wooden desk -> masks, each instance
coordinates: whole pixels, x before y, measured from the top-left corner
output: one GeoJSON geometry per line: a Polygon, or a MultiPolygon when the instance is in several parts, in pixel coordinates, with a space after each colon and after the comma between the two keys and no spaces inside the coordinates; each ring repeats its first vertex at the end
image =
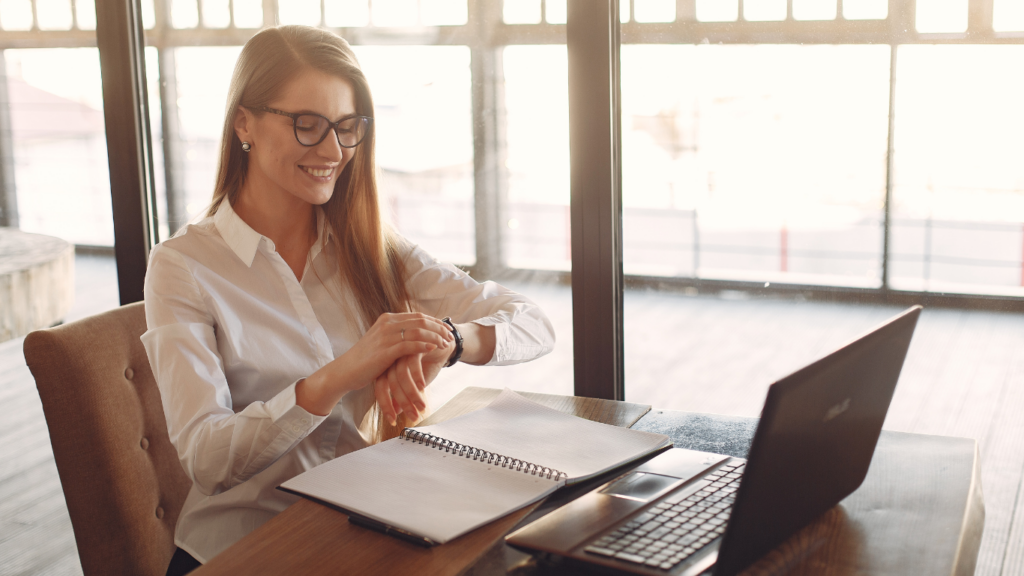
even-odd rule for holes
{"type": "MultiPolygon", "coordinates": [[[[968,439],[884,432],[863,487],[748,570],[748,574],[915,574],[967,576],[973,574],[984,522],[977,443],[968,439]]],[[[517,575],[585,573],[539,566],[528,556],[503,544],[501,537],[518,524],[527,522],[553,508],[552,502],[530,506],[442,546],[426,549],[350,525],[344,514],[308,501],[300,501],[193,573],[197,576],[221,574],[468,574],[472,576],[513,572],[517,575]]],[[[561,410],[598,421],[668,434],[677,446],[745,457],[757,419],[649,410],[648,406],[580,398],[525,394],[532,399],[561,410]]],[[[428,423],[438,422],[484,405],[496,396],[497,390],[468,388],[428,419],[428,423]]]]}
{"type": "MultiPolygon", "coordinates": [[[[197,576],[224,575],[266,575],[406,574],[452,576],[463,572],[502,542],[503,536],[540,504],[531,505],[441,546],[425,548],[349,524],[346,514],[310,501],[301,500],[193,573],[197,576]]],[[[525,397],[564,412],[592,420],[624,427],[631,426],[650,410],[650,406],[595,399],[524,393],[525,397]]],[[[436,423],[485,406],[499,394],[499,389],[467,388],[424,421],[423,425],[436,423]]]]}

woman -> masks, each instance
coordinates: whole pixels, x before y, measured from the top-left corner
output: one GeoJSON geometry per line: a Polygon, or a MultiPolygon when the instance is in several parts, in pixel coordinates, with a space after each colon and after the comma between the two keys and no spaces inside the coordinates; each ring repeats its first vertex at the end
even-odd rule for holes
{"type": "Polygon", "coordinates": [[[442,265],[382,224],[375,183],[373,105],[367,83],[347,42],[328,32],[299,25],[262,30],[244,46],[231,81],[218,175],[212,203],[206,218],[153,249],[145,289],[148,330],[142,338],[161,392],[170,438],[193,485],[176,524],[176,553],[167,574],[181,574],[206,561],[296,501],[276,488],[281,482],[330,459],[394,434],[402,422],[416,422],[425,408],[424,389],[446,363],[507,365],[539,357],[553,349],[554,335],[548,319],[530,300],[492,283],[479,284],[451,265],[442,265]],[[450,315],[451,326],[437,319],[450,315]]]}

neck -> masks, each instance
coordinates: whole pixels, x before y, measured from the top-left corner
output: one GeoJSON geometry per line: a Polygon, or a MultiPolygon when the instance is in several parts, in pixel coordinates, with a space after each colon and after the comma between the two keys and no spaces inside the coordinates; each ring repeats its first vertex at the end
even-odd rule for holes
{"type": "Polygon", "coordinates": [[[264,187],[257,186],[250,180],[243,185],[232,207],[238,216],[257,232],[273,241],[278,252],[283,254],[297,252],[304,254],[309,250],[316,237],[316,222],[314,206],[287,193],[272,194],[264,187]]]}

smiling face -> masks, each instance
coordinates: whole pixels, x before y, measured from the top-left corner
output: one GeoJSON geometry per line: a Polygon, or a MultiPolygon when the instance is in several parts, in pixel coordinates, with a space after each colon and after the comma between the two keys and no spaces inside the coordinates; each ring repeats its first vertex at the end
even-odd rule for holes
{"type": "MultiPolygon", "coordinates": [[[[302,145],[296,140],[292,118],[264,111],[258,116],[248,109],[240,108],[235,118],[235,131],[241,141],[251,143],[245,186],[263,196],[288,203],[297,202],[321,206],[331,198],[338,176],[354,155],[357,148],[342,148],[332,129],[319,144],[309,147],[302,145]]],[[[334,121],[356,114],[355,94],[350,81],[314,70],[304,70],[288,82],[278,97],[268,104],[270,108],[290,113],[309,113],[318,114],[334,121]]]]}

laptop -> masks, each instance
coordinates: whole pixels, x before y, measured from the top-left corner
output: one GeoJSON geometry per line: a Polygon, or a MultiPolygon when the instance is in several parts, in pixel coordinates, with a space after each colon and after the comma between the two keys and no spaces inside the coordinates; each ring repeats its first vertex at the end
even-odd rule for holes
{"type": "Polygon", "coordinates": [[[747,459],[682,449],[669,450],[507,536],[508,544],[554,560],[578,563],[619,573],[683,576],[709,575],[731,576],[739,573],[856,490],[865,479],[921,309],[916,305],[828,355],[771,385],[747,459]]]}

